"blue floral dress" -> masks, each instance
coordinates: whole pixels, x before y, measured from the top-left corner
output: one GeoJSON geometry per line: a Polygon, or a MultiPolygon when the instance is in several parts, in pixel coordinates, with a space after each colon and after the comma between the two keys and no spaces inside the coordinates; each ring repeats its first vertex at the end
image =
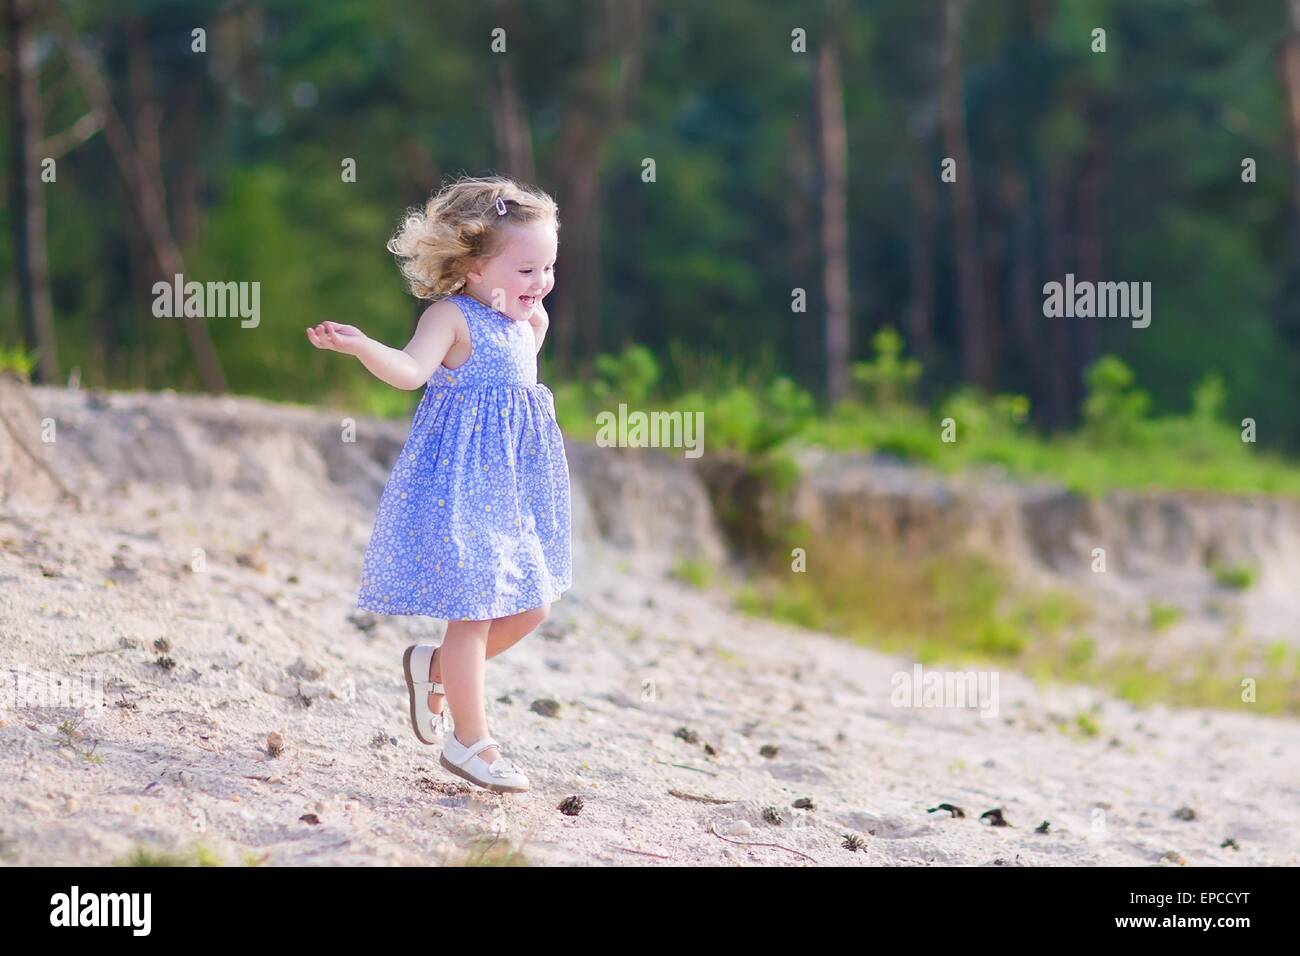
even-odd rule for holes
{"type": "Polygon", "coordinates": [[[528,323],[514,320],[469,295],[450,296],[462,310],[470,331],[472,356],[454,371],[440,366],[426,386],[406,440],[383,491],[364,560],[357,607],[389,614],[417,614],[452,620],[486,620],[519,613],[553,601],[572,585],[569,470],[551,391],[537,380],[536,339],[528,323]]]}

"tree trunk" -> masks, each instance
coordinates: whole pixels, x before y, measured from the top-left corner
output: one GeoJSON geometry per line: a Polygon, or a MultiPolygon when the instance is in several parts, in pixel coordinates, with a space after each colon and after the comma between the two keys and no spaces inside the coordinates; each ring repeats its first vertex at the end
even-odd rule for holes
{"type": "MultiPolygon", "coordinates": [[[[817,192],[817,162],[812,146],[812,131],[805,119],[801,118],[788,125],[786,139],[787,175],[789,187],[784,193],[786,227],[791,238],[789,259],[792,296],[794,288],[804,289],[805,309],[813,309],[812,293],[818,280],[816,276],[818,235],[815,199],[817,192]]],[[[819,390],[822,386],[821,364],[818,345],[820,336],[814,322],[815,311],[791,312],[791,321],[787,324],[786,345],[796,363],[798,380],[819,390]]],[[[789,307],[793,300],[788,300],[785,307],[789,307]]]]}
{"type": "Polygon", "coordinates": [[[572,370],[576,343],[582,343],[582,374],[587,374],[601,344],[600,279],[599,173],[605,146],[639,87],[644,39],[645,2],[601,0],[596,13],[579,17],[575,21],[591,32],[588,46],[593,54],[579,69],[560,130],[551,178],[556,183],[564,234],[562,258],[574,264],[559,295],[552,324],[558,366],[563,372],[572,370]],[[612,59],[618,67],[618,79],[611,90],[606,80],[612,59]]]}
{"type": "Polygon", "coordinates": [[[1289,264],[1287,286],[1281,309],[1281,326],[1283,335],[1294,341],[1300,341],[1300,319],[1295,318],[1300,312],[1300,238],[1300,0],[1286,0],[1287,12],[1287,25],[1280,51],[1279,68],[1288,124],[1288,146],[1291,160],[1292,208],[1293,219],[1291,260],[1289,264]]]}
{"type": "MultiPolygon", "coordinates": [[[[1104,169],[1108,148],[1103,131],[1094,124],[1090,124],[1092,132],[1077,180],[1077,204],[1079,278],[1095,282],[1103,281],[1104,253],[1100,220],[1101,196],[1104,183],[1104,169]]],[[[1099,323],[1096,318],[1077,318],[1078,346],[1072,378],[1077,382],[1082,382],[1082,371],[1096,360],[1099,353],[1099,323]]],[[[1103,111],[1099,109],[1089,111],[1095,117],[1103,111]]]]}
{"type": "MultiPolygon", "coordinates": [[[[1074,362],[1071,352],[1068,318],[1062,316],[1043,319],[1049,326],[1047,355],[1042,370],[1047,386],[1047,410],[1050,423],[1057,428],[1064,428],[1071,421],[1074,390],[1074,362]]],[[[1055,167],[1049,173],[1044,199],[1046,236],[1045,249],[1048,281],[1065,282],[1069,240],[1066,210],[1069,177],[1063,168],[1055,167]]]]}
{"type": "MultiPolygon", "coordinates": [[[[113,155],[132,198],[135,211],[160,271],[160,281],[171,281],[173,276],[185,272],[184,260],[169,227],[158,171],[154,172],[146,167],[113,103],[101,71],[89,53],[81,44],[58,4],[50,3],[52,20],[86,97],[92,106],[105,120],[104,132],[113,155]]],[[[211,392],[222,393],[226,387],[224,375],[204,320],[196,317],[181,317],[202,387],[211,392]]]]}
{"type": "Polygon", "coordinates": [[[1036,405],[1045,391],[1042,310],[1035,286],[1036,254],[1033,239],[1033,219],[1028,200],[1026,182],[1020,172],[1007,173],[1003,181],[1002,194],[1008,221],[1008,306],[1015,338],[1014,354],[1022,363],[1026,380],[1036,405]]]}
{"type": "Polygon", "coordinates": [[[507,175],[531,182],[536,179],[531,137],[526,115],[519,93],[513,62],[509,57],[499,57],[499,67],[496,72],[495,81],[491,94],[491,110],[500,165],[507,175]]]}
{"type": "Polygon", "coordinates": [[[958,276],[959,336],[964,377],[978,386],[990,390],[994,384],[994,366],[987,336],[978,225],[973,174],[966,142],[964,106],[964,87],[960,54],[960,29],[966,0],[946,0],[943,7],[943,77],[941,87],[941,127],[946,152],[956,163],[956,182],[951,184],[954,198],[955,241],[953,250],[958,276]]]}
{"type": "Polygon", "coordinates": [[[199,79],[195,76],[189,76],[181,88],[175,111],[177,120],[175,137],[177,164],[173,205],[176,241],[182,250],[189,250],[200,238],[204,224],[203,209],[203,181],[199,159],[201,147],[196,121],[200,100],[199,79]]]}
{"type": "Polygon", "coordinates": [[[829,403],[834,404],[849,395],[850,313],[848,267],[847,192],[847,135],[844,116],[842,80],[838,53],[833,30],[827,30],[817,53],[817,96],[821,170],[821,225],[823,268],[823,291],[825,303],[826,392],[829,403]]]}
{"type": "Polygon", "coordinates": [[[1298,256],[1300,256],[1300,0],[1286,0],[1288,16],[1287,28],[1281,50],[1280,68],[1288,122],[1290,156],[1292,164],[1292,194],[1293,214],[1296,220],[1295,244],[1298,256]]]}
{"type": "MultiPolygon", "coordinates": [[[[598,329],[600,250],[595,238],[598,226],[595,220],[599,213],[596,186],[599,176],[599,157],[602,139],[595,116],[575,109],[565,117],[556,154],[557,200],[561,208],[562,234],[559,270],[565,261],[576,264],[565,272],[566,280],[558,290],[558,301],[552,321],[558,367],[570,373],[576,365],[579,330],[584,348],[598,329]]],[[[591,64],[583,68],[584,75],[578,82],[581,89],[591,82],[591,64]]]]}
{"type": "Polygon", "coordinates": [[[906,329],[912,352],[921,360],[923,368],[929,368],[933,354],[934,268],[934,199],[933,195],[934,171],[924,149],[914,162],[910,180],[912,200],[909,235],[909,297],[906,315],[906,329]]]}
{"type": "Polygon", "coordinates": [[[15,259],[26,348],[37,352],[35,381],[56,383],[60,378],[49,284],[46,238],[46,205],[40,173],[44,118],[39,82],[36,40],[33,31],[34,4],[29,0],[8,0],[5,7],[6,24],[13,51],[10,112],[12,161],[11,204],[15,245],[15,259]]]}

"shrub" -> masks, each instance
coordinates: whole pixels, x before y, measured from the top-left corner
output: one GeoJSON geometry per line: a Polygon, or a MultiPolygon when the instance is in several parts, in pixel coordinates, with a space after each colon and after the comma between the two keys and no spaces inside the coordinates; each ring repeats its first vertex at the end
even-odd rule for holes
{"type": "Polygon", "coordinates": [[[620,356],[601,355],[596,358],[594,366],[597,378],[592,387],[593,398],[599,406],[606,407],[624,402],[631,408],[643,407],[660,377],[660,367],[651,350],[644,345],[633,345],[626,348],[620,356]]]}
{"type": "Polygon", "coordinates": [[[1084,433],[1091,440],[1100,444],[1131,444],[1139,440],[1150,402],[1149,394],[1135,387],[1135,374],[1120,358],[1106,354],[1086,371],[1087,395],[1083,404],[1084,433]]]}
{"type": "Polygon", "coordinates": [[[903,339],[893,327],[885,326],[876,333],[872,340],[874,356],[870,361],[852,363],[851,376],[863,390],[867,402],[887,406],[910,403],[922,370],[918,360],[902,358],[903,339]]]}
{"type": "Polygon", "coordinates": [[[14,372],[25,381],[29,379],[31,371],[36,367],[36,351],[28,353],[19,345],[8,346],[0,345],[0,373],[8,371],[14,372]]]}

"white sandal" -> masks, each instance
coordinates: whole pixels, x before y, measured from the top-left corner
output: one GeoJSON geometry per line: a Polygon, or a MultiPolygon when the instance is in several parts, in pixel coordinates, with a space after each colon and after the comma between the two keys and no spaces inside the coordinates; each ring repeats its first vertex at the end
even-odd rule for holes
{"type": "Polygon", "coordinates": [[[450,772],[470,782],[499,793],[516,792],[526,792],[529,786],[527,777],[507,758],[500,756],[489,765],[478,755],[482,750],[500,745],[490,737],[485,737],[469,745],[461,744],[454,733],[447,735],[439,763],[450,772]]]}
{"type": "Polygon", "coordinates": [[[416,736],[423,744],[434,745],[439,742],[435,738],[440,735],[447,705],[444,699],[443,712],[435,713],[428,707],[428,694],[445,695],[444,684],[429,680],[433,658],[439,646],[424,644],[417,644],[407,648],[402,659],[409,696],[411,723],[416,736]]]}

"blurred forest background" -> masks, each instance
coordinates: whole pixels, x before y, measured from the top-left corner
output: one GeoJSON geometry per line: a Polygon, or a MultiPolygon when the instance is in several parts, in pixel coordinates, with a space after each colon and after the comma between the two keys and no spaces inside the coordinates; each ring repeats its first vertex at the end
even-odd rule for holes
{"type": "Polygon", "coordinates": [[[401,214],[452,175],[497,172],[539,184],[561,204],[560,250],[543,371],[568,431],[591,433],[593,410],[614,403],[708,410],[706,444],[762,454],[796,441],[889,452],[954,468],[977,460],[1061,476],[1077,487],[1161,484],[1300,493],[1300,402],[1300,4],[1289,0],[960,0],[420,2],[409,0],[115,0],[0,0],[4,12],[0,360],[40,381],[98,387],[232,391],[292,402],[331,401],[376,414],[407,415],[418,397],[377,384],[360,365],[310,348],[302,329],[325,318],[351,323],[400,348],[422,306],[407,296],[385,243],[401,214]],[[261,321],[155,319],[152,286],[178,272],[188,280],[261,283],[261,321]],[[1076,279],[1152,283],[1152,325],[1138,330],[1124,319],[1043,317],[1043,283],[1076,279]],[[944,447],[936,423],[951,415],[962,440],[944,447]],[[1258,446],[1240,440],[1245,417],[1257,422],[1258,446]],[[956,182],[941,181],[944,158],[956,159],[956,182]],[[793,311],[794,290],[805,290],[807,311],[793,311]],[[355,183],[341,175],[344,160],[355,159],[355,183]]]}

